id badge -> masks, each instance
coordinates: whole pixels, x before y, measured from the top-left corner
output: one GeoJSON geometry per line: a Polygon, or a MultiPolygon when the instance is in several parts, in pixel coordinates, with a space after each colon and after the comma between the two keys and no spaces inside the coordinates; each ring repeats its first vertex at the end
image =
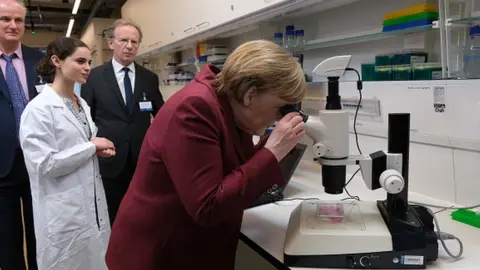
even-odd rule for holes
{"type": "Polygon", "coordinates": [[[140,111],[151,111],[153,110],[151,101],[143,101],[139,102],[140,111]]]}
{"type": "Polygon", "coordinates": [[[145,112],[145,111],[149,112],[153,110],[152,103],[146,99],[146,96],[144,92],[143,95],[143,100],[139,102],[139,105],[140,111],[145,112]]]}

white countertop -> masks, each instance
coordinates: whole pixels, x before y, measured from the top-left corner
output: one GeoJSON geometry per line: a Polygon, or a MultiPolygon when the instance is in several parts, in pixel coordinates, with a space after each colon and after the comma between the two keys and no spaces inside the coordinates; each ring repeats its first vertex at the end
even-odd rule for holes
{"type": "MultiPolygon", "coordinates": [[[[291,211],[302,201],[284,201],[260,206],[245,211],[241,232],[252,241],[283,264],[283,250],[286,230],[291,211]]],[[[476,256],[480,256],[480,229],[452,220],[450,216],[451,211],[447,210],[437,214],[437,218],[442,231],[453,234],[462,240],[464,247],[463,257],[456,261],[450,258],[439,243],[439,256],[436,262],[426,266],[428,270],[446,269],[480,269],[479,263],[476,256]]],[[[335,196],[329,195],[323,192],[323,187],[321,183],[321,167],[313,162],[301,161],[292,179],[284,191],[285,198],[317,198],[331,200],[346,198],[346,194],[335,196]]],[[[387,194],[381,189],[374,191],[369,190],[365,185],[361,177],[357,177],[346,187],[353,196],[358,195],[363,201],[373,201],[385,199],[387,194]]],[[[439,205],[452,206],[449,203],[432,199],[417,193],[409,192],[409,201],[439,205]]],[[[450,240],[445,242],[453,254],[458,254],[458,245],[456,241],[450,240]]],[[[308,270],[312,268],[290,268],[297,270],[303,269],[308,270]]]]}

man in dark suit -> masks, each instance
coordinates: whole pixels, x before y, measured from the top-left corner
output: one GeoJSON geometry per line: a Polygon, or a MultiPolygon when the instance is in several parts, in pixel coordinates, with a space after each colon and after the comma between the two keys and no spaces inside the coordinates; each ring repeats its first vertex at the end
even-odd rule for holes
{"type": "Polygon", "coordinates": [[[37,95],[35,84],[37,76],[35,70],[43,55],[40,51],[21,44],[21,39],[24,33],[25,27],[24,23],[26,12],[25,6],[19,1],[0,0],[0,65],[2,73],[0,77],[0,205],[0,270],[19,270],[26,269],[24,249],[27,251],[28,270],[36,270],[36,249],[33,219],[32,201],[28,174],[26,169],[22,152],[19,145],[18,136],[20,117],[27,103],[37,95]],[[24,244],[24,233],[26,240],[26,248],[24,244]]]}
{"type": "Polygon", "coordinates": [[[105,190],[110,218],[112,225],[121,201],[127,190],[134,173],[142,142],[151,122],[151,115],[155,116],[164,102],[159,89],[159,80],[156,74],[133,62],[142,38],[141,29],[134,23],[125,19],[121,19],[116,21],[108,31],[109,45],[113,52],[113,59],[109,62],[92,70],[86,84],[82,85],[81,94],[91,108],[92,117],[98,128],[98,136],[104,137],[112,141],[116,148],[116,157],[100,159],[100,168],[105,190]]]}

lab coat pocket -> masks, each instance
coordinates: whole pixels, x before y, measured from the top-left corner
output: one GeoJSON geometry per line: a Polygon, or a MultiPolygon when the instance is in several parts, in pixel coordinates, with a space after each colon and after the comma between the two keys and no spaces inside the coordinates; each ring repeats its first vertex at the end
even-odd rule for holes
{"type": "Polygon", "coordinates": [[[46,204],[47,232],[49,237],[53,243],[60,242],[73,238],[82,232],[86,226],[86,213],[84,205],[84,201],[85,199],[83,186],[79,186],[69,190],[55,194],[50,195],[45,198],[46,204]]]}

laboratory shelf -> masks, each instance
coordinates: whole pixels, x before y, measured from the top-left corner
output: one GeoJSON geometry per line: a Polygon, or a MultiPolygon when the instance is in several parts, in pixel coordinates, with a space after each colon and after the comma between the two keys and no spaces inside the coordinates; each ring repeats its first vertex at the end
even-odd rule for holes
{"type": "Polygon", "coordinates": [[[450,24],[459,25],[467,25],[480,24],[480,16],[475,16],[477,17],[472,17],[456,19],[452,19],[448,21],[450,24]]]}
{"type": "Polygon", "coordinates": [[[380,30],[359,34],[339,37],[335,38],[318,39],[316,40],[308,41],[303,49],[304,51],[316,49],[336,46],[345,45],[371,41],[378,40],[400,35],[413,33],[424,32],[428,31],[433,29],[431,24],[427,25],[398,30],[393,31],[383,32],[380,30]]]}

